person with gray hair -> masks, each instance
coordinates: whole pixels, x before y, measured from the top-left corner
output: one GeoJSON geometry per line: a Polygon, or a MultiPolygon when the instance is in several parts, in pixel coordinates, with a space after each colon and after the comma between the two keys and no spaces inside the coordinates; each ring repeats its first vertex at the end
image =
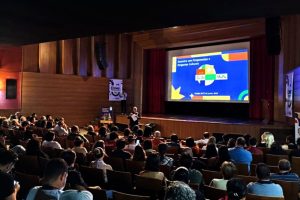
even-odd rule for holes
{"type": "Polygon", "coordinates": [[[165,200],[196,200],[196,194],[189,186],[189,185],[181,181],[174,181],[169,184],[169,185],[166,192],[165,200]]]}
{"type": "MultiPolygon", "coordinates": [[[[279,172],[277,173],[272,173],[271,175],[271,179],[274,180],[292,181],[295,181],[300,183],[300,181],[299,177],[296,173],[292,173],[291,170],[291,164],[289,160],[285,159],[280,159],[278,163],[279,172]]],[[[300,190],[300,187],[299,188],[300,190]]]]}

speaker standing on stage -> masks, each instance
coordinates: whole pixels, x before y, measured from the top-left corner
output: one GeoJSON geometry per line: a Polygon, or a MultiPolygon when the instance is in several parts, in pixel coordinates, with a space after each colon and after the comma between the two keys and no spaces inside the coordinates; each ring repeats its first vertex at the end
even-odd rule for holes
{"type": "Polygon", "coordinates": [[[130,113],[128,117],[129,119],[129,124],[131,130],[134,126],[139,124],[139,120],[141,117],[137,110],[137,107],[133,107],[133,109],[131,113],[130,113]]]}
{"type": "Polygon", "coordinates": [[[124,114],[126,113],[126,106],[127,94],[125,90],[123,88],[121,95],[120,94],[121,100],[121,113],[124,114]]]}

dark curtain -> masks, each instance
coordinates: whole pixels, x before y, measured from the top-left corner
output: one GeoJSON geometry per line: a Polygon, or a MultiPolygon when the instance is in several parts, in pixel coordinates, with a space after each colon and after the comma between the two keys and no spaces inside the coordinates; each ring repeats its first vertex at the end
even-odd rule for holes
{"type": "Polygon", "coordinates": [[[269,112],[271,122],[273,120],[274,104],[273,106],[274,100],[274,74],[275,60],[275,56],[268,55],[266,43],[266,38],[264,37],[257,38],[251,39],[250,44],[250,98],[249,115],[250,119],[263,119],[263,116],[267,114],[263,112],[269,112]],[[268,110],[264,110],[263,105],[263,101],[267,102],[268,110]]]}
{"type": "Polygon", "coordinates": [[[166,91],[165,84],[167,78],[166,75],[167,66],[166,59],[166,51],[163,49],[149,49],[151,50],[146,50],[145,54],[146,58],[145,69],[144,95],[143,106],[143,113],[150,113],[157,114],[164,113],[164,107],[166,91]]]}

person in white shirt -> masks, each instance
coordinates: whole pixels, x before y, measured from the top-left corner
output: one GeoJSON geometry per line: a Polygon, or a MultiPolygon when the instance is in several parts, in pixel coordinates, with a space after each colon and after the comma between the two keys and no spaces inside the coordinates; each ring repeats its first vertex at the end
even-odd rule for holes
{"type": "Polygon", "coordinates": [[[68,131],[66,125],[63,123],[65,122],[59,121],[57,125],[54,127],[54,131],[55,131],[57,132],[59,136],[63,136],[68,135],[68,131]]]}
{"type": "Polygon", "coordinates": [[[48,131],[45,136],[45,140],[42,143],[42,147],[45,148],[61,149],[62,149],[61,145],[56,141],[54,141],[55,138],[55,134],[53,132],[49,131],[48,131]]]}
{"type": "Polygon", "coordinates": [[[105,155],[106,155],[104,150],[100,147],[96,148],[95,148],[93,152],[96,159],[96,160],[91,162],[91,167],[96,168],[104,170],[103,171],[105,182],[107,182],[107,175],[106,170],[113,170],[111,166],[111,165],[105,163],[103,159],[105,155]]]}
{"type": "Polygon", "coordinates": [[[84,146],[84,142],[80,137],[76,137],[74,141],[74,147],[71,149],[76,152],[74,153],[80,153],[84,155],[85,157],[88,152],[87,151],[87,150],[84,146]]]}

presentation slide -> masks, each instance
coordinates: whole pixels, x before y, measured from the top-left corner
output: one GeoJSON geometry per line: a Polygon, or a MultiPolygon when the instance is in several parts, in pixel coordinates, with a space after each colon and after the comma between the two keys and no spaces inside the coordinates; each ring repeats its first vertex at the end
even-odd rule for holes
{"type": "Polygon", "coordinates": [[[235,49],[186,55],[168,57],[171,59],[171,67],[169,67],[168,101],[195,101],[218,102],[234,102],[249,103],[249,53],[247,48],[242,48],[240,49],[235,49]]]}

